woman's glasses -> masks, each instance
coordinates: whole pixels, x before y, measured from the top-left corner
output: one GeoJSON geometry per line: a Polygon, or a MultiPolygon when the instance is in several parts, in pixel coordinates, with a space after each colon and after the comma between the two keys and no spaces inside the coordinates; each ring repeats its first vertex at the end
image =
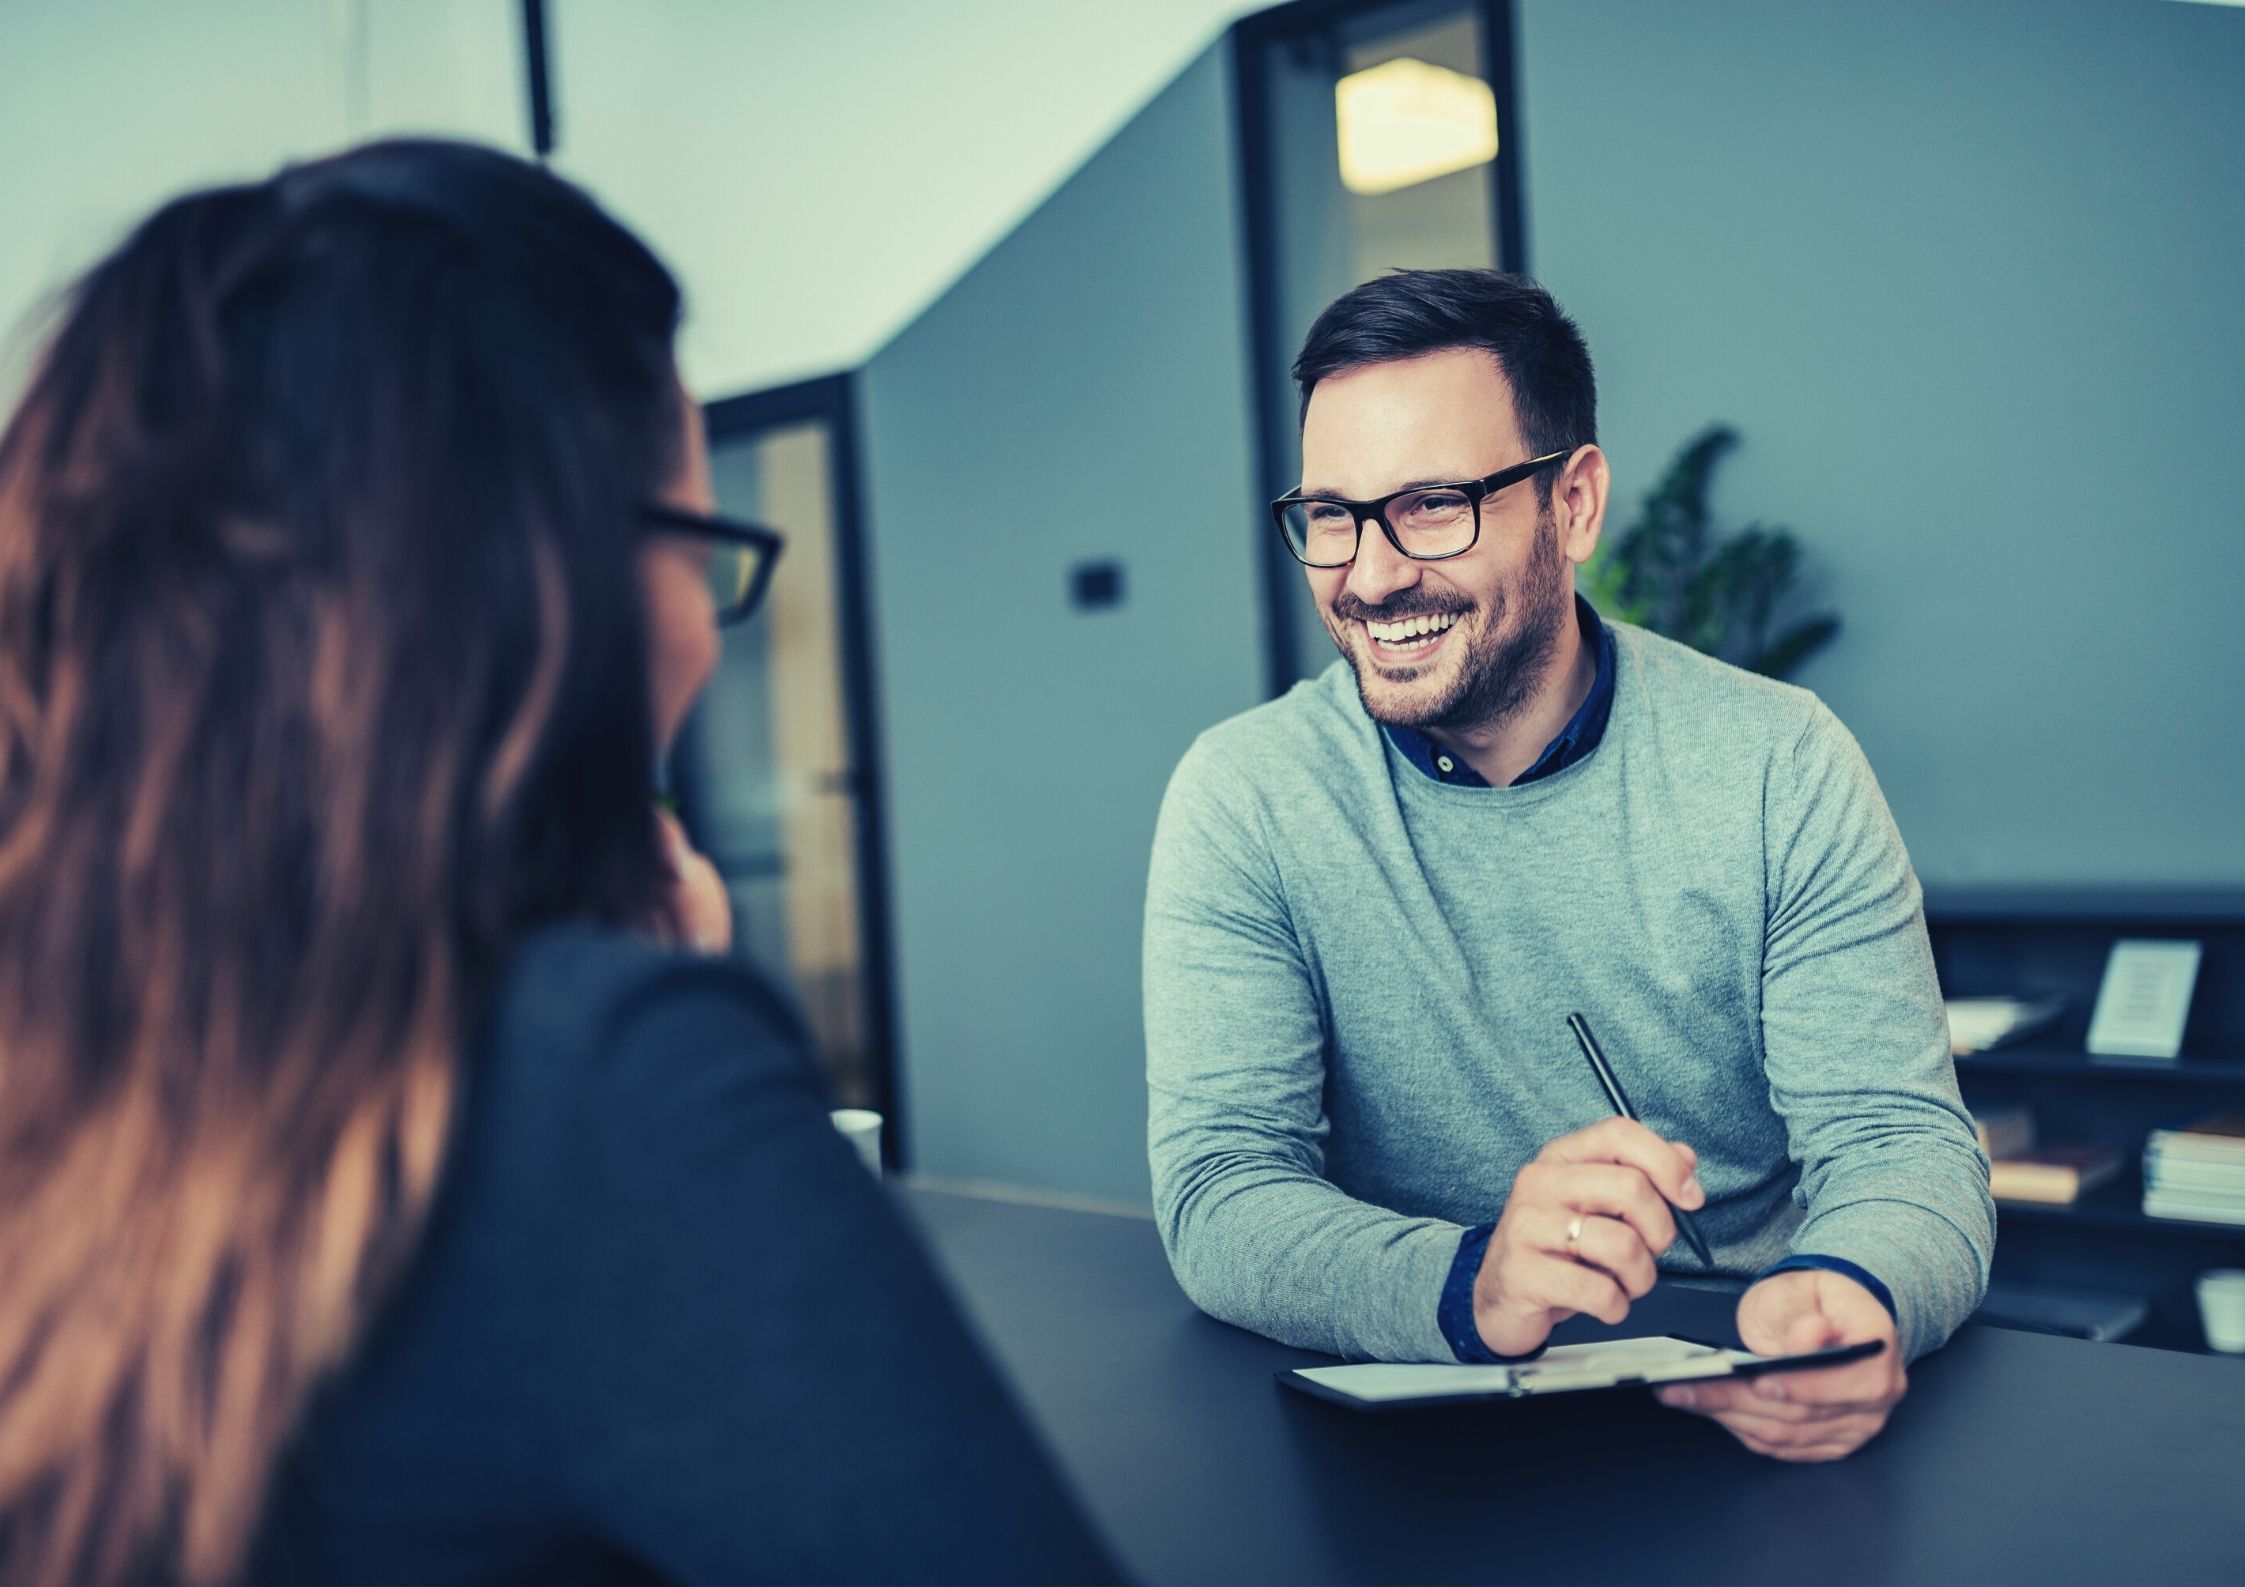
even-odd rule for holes
{"type": "Polygon", "coordinates": [[[762,599],[784,542],[772,529],[726,517],[700,514],[663,504],[643,504],[640,514],[653,533],[689,535],[703,542],[708,551],[706,577],[715,608],[716,621],[722,626],[738,622],[753,612],[762,599]]]}

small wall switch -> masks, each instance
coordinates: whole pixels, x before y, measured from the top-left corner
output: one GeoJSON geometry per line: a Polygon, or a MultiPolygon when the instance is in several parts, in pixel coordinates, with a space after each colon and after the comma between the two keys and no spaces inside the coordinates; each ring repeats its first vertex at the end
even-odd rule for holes
{"type": "Polygon", "coordinates": [[[1079,563],[1069,573],[1071,603],[1076,609],[1088,611],[1117,607],[1123,602],[1125,590],[1124,568],[1120,562],[1108,560],[1079,563]]]}

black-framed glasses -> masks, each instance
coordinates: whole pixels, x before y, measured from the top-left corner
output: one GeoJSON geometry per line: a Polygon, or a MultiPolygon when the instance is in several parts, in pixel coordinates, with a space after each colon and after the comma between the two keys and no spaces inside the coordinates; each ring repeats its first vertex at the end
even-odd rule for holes
{"type": "Polygon", "coordinates": [[[1317,568],[1341,567],[1356,559],[1365,522],[1377,522],[1398,553],[1415,560],[1441,560],[1462,555],[1478,541],[1481,503],[1488,497],[1572,456],[1573,447],[1539,456],[1476,480],[1415,486],[1372,500],[1359,501],[1324,496],[1288,495],[1271,503],[1272,515],[1292,555],[1304,565],[1317,568]]]}
{"type": "Polygon", "coordinates": [[[689,535],[703,541],[709,551],[706,576],[719,625],[730,625],[753,613],[762,599],[784,543],[779,533],[760,525],[716,515],[705,515],[657,503],[646,503],[640,508],[642,519],[656,533],[689,535]]]}

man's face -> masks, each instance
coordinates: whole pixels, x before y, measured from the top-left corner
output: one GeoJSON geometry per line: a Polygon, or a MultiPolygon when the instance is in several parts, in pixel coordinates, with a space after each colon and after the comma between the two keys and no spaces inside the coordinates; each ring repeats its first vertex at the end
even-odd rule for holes
{"type": "MultiPolygon", "coordinates": [[[[1367,714],[1387,725],[1467,731],[1498,726],[1533,696],[1572,610],[1572,566],[1551,513],[1540,509],[1534,480],[1519,483],[1481,502],[1479,537],[1466,554],[1440,561],[1408,560],[1373,523],[1365,526],[1354,562],[1339,568],[1305,569],[1322,621],[1354,672],[1367,714]]],[[[1302,431],[1303,491],[1364,501],[1418,484],[1474,480],[1528,459],[1507,383],[1494,357],[1476,350],[1456,349],[1353,369],[1320,380],[1312,392],[1302,431]]]]}

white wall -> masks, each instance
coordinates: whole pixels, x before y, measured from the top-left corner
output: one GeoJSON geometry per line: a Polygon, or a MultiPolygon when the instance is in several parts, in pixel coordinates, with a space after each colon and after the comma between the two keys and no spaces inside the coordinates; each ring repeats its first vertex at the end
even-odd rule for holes
{"type": "Polygon", "coordinates": [[[1802,674],[1862,739],[1928,888],[2245,885],[2245,639],[2245,11],[2125,0],[1886,0],[1871,6],[1744,0],[1688,8],[1657,0],[1523,0],[1521,51],[1530,256],[1536,273],[1579,319],[1599,365],[1603,437],[1616,465],[1615,527],[1683,439],[1715,418],[1735,423],[1744,443],[1717,475],[1717,513],[1793,525],[1844,632],[1802,674]]]}
{"type": "MultiPolygon", "coordinates": [[[[1218,34],[1249,0],[551,0],[549,22],[559,138],[556,165],[641,228],[687,286],[690,319],[681,354],[696,392],[712,398],[861,364],[1059,185],[1218,34]]],[[[466,136],[525,151],[527,126],[516,0],[0,0],[0,326],[12,327],[163,199],[192,186],[248,177],[363,137],[413,130],[466,136]]]]}
{"type": "Polygon", "coordinates": [[[261,177],[280,164],[370,136],[410,131],[439,133],[522,147],[525,125],[512,0],[102,0],[8,0],[0,6],[0,248],[0,335],[22,331],[41,306],[161,201],[194,187],[261,177]]]}
{"type": "Polygon", "coordinates": [[[558,80],[559,164],[642,229],[682,277],[691,315],[681,354],[690,386],[714,398],[862,364],[1066,179],[1252,3],[1224,0],[737,0],[553,0],[551,33],[558,80]]]}

